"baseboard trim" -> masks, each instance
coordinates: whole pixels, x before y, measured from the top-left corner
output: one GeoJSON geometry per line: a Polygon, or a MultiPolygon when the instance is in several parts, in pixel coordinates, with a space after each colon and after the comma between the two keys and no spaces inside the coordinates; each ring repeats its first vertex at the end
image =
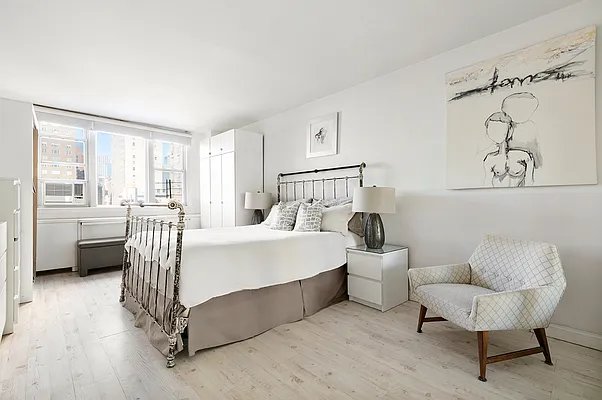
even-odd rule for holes
{"type": "Polygon", "coordinates": [[[576,329],[561,325],[551,324],[546,330],[547,336],[557,339],[583,346],[597,350],[602,351],[602,335],[576,329]]]}

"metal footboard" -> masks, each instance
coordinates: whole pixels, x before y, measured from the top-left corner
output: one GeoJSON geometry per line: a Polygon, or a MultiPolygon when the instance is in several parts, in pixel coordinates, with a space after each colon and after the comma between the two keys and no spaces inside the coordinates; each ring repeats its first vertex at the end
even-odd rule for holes
{"type": "Polygon", "coordinates": [[[171,199],[167,204],[149,203],[122,203],[127,206],[125,238],[126,242],[123,258],[120,302],[124,303],[128,297],[137,303],[168,338],[169,348],[167,356],[167,368],[175,366],[175,356],[178,336],[184,332],[188,322],[187,309],[180,304],[179,297],[181,259],[185,212],[182,204],[171,199]],[[170,210],[178,210],[176,223],[169,221],[159,220],[152,217],[132,216],[132,205],[143,207],[166,207],[170,210]],[[175,244],[172,243],[175,235],[175,244]],[[132,246],[133,241],[136,245],[132,246]]]}

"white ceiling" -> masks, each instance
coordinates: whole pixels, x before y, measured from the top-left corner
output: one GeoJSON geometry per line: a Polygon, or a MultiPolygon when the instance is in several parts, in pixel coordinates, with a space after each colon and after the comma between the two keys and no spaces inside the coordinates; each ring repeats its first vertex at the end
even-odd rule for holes
{"type": "Polygon", "coordinates": [[[192,130],[213,129],[220,130],[244,125],[413,63],[576,2],[572,0],[181,0],[105,0],[101,1],[63,0],[0,0],[0,96],[86,112],[192,130]]]}

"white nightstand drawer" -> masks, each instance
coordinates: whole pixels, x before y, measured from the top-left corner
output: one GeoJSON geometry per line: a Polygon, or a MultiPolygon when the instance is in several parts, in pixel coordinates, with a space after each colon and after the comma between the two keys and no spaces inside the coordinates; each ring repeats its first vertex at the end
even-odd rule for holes
{"type": "Polygon", "coordinates": [[[380,281],[382,280],[382,260],[380,257],[376,256],[362,254],[350,251],[348,254],[348,273],[354,275],[380,281]]]}
{"type": "Polygon", "coordinates": [[[348,293],[350,297],[354,297],[378,305],[382,305],[382,284],[371,280],[350,275],[348,278],[348,293]]]}

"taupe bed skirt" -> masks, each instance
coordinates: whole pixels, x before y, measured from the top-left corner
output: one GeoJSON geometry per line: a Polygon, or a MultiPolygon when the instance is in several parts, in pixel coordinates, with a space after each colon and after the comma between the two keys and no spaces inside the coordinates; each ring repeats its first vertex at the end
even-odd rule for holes
{"type": "MultiPolygon", "coordinates": [[[[336,269],[324,272],[308,279],[257,289],[240,291],[214,298],[206,302],[189,309],[188,327],[184,338],[178,337],[177,352],[181,351],[186,347],[190,356],[194,355],[196,351],[223,345],[247,339],[283,324],[298,321],[340,301],[347,299],[347,272],[345,265],[336,269]]],[[[135,315],[135,326],[143,328],[153,346],[166,355],[169,347],[167,337],[152,319],[130,295],[126,295],[125,307],[135,315]]]]}

